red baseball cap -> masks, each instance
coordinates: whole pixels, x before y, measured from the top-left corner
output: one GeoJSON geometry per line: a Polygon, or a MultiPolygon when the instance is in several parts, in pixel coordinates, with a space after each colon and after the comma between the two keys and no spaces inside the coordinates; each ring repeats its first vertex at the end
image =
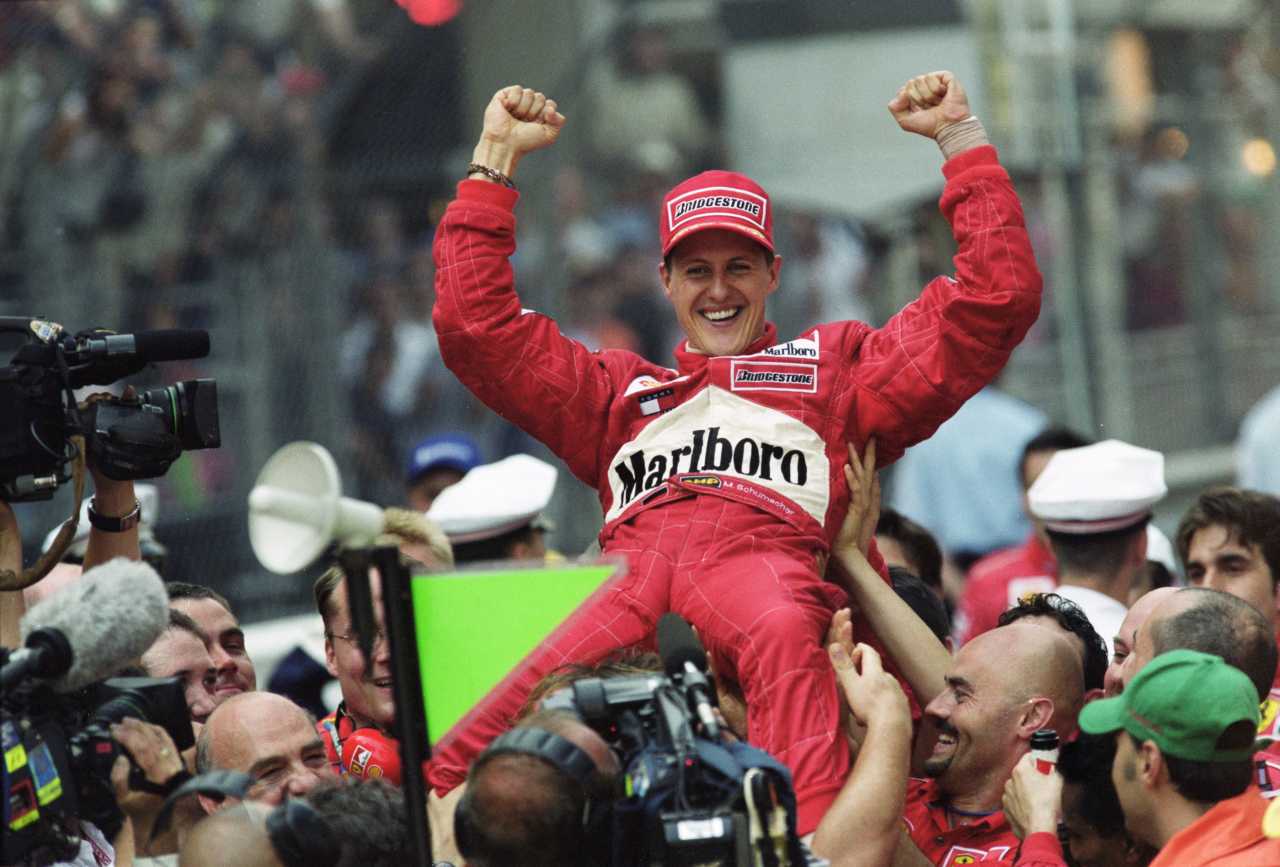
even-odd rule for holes
{"type": "Polygon", "coordinates": [[[738,232],[773,252],[772,227],[772,214],[767,193],[751,179],[739,173],[715,170],[701,173],[680,183],[665,195],[660,220],[660,235],[664,257],[684,238],[698,231],[715,228],[738,232]]]}

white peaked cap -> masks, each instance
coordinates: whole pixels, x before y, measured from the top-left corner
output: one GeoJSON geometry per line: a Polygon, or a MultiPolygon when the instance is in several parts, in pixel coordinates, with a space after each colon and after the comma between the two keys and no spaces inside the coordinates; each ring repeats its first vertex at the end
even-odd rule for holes
{"type": "Polygon", "coordinates": [[[1164,458],[1161,453],[1115,440],[1109,440],[1092,445],[1056,452],[1028,492],[1030,508],[1034,516],[1043,521],[1048,529],[1062,533],[1091,534],[1119,530],[1137,523],[1150,514],[1151,507],[1168,493],[1164,478],[1164,458]]]}
{"type": "Polygon", "coordinates": [[[444,489],[427,512],[427,517],[438,524],[454,545],[495,537],[535,522],[549,503],[556,483],[557,471],[553,466],[530,455],[518,454],[494,463],[478,466],[470,470],[462,480],[444,489]]]}

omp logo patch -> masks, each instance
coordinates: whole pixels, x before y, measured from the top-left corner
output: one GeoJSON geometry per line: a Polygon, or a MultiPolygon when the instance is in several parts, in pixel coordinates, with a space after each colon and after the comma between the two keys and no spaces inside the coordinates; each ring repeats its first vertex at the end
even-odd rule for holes
{"type": "Polygon", "coordinates": [[[681,482],[685,484],[713,488],[720,488],[722,484],[722,480],[716,476],[688,476],[681,479],[681,482]]]}
{"type": "Polygon", "coordinates": [[[818,369],[816,364],[796,364],[781,362],[762,362],[734,360],[731,364],[731,391],[788,391],[813,393],[817,391],[818,369]]]}
{"type": "Polygon", "coordinates": [[[667,204],[668,231],[674,232],[678,227],[692,219],[710,216],[738,219],[747,223],[762,233],[765,231],[767,202],[761,195],[732,187],[714,186],[691,191],[671,200],[667,204]]]}
{"type": "Polygon", "coordinates": [[[632,440],[620,446],[608,462],[611,499],[605,521],[615,520],[629,507],[648,498],[674,476],[682,476],[682,480],[715,474],[725,489],[737,479],[771,492],[778,503],[802,510],[820,522],[824,520],[830,497],[830,465],[821,436],[797,418],[734,394],[722,387],[708,386],[645,425],[632,440]]]}

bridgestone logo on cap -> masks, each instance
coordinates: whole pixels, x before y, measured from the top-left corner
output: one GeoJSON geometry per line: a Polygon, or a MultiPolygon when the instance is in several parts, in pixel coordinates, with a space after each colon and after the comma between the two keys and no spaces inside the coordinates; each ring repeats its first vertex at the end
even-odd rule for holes
{"type": "Polygon", "coordinates": [[[668,202],[667,211],[669,231],[673,232],[681,225],[692,220],[710,217],[732,218],[742,220],[753,226],[763,233],[765,229],[766,201],[760,195],[744,190],[727,187],[709,187],[688,192],[668,202]]]}

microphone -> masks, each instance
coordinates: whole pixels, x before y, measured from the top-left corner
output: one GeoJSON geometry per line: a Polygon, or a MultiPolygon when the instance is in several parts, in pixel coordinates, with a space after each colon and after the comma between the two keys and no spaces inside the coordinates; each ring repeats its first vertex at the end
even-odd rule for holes
{"type": "Polygon", "coordinates": [[[210,339],[207,331],[198,329],[161,329],[138,332],[134,334],[109,334],[99,338],[91,338],[85,341],[84,348],[90,359],[111,358],[119,356],[134,357],[145,363],[200,358],[208,357],[210,349],[210,339]]]}
{"type": "Polygon", "coordinates": [[[52,688],[59,693],[72,692],[113,675],[148,649],[168,625],[168,598],[163,583],[152,567],[143,562],[118,558],[85,572],[77,582],[41,601],[23,617],[20,628],[25,647],[13,653],[0,674],[0,683],[5,689],[30,676],[53,681],[52,688]]]}
{"type": "Polygon", "coordinates": [[[401,785],[401,763],[398,741],[373,728],[361,728],[352,732],[343,740],[341,764],[348,776],[360,779],[380,778],[396,786],[401,785]]]}
{"type": "Polygon", "coordinates": [[[716,704],[715,695],[705,674],[706,664],[706,651],[688,623],[676,613],[668,612],[661,617],[657,625],[657,640],[659,653],[668,676],[680,683],[687,692],[707,736],[712,739],[720,739],[720,729],[713,710],[716,704]]]}

